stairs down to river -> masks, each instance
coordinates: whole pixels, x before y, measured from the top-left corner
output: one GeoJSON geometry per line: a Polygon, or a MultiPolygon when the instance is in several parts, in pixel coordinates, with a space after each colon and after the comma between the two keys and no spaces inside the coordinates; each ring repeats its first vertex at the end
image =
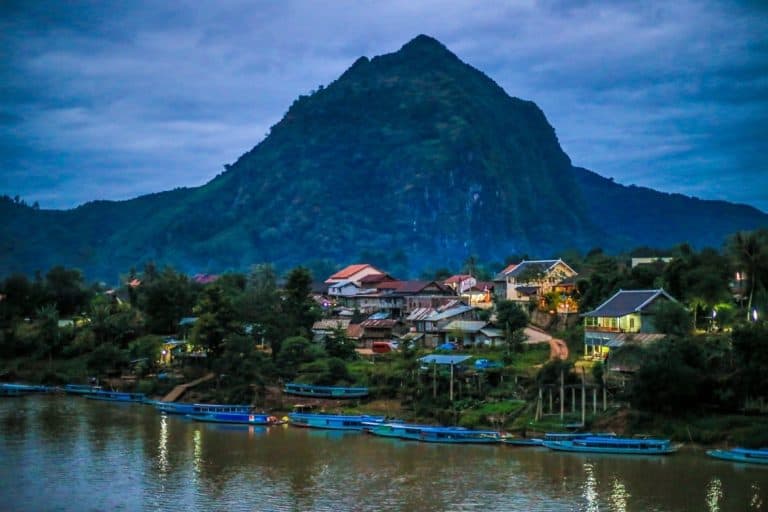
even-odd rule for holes
{"type": "Polygon", "coordinates": [[[214,378],[214,373],[208,373],[202,377],[188,383],[182,384],[177,386],[163,398],[163,401],[168,402],[174,402],[180,398],[188,389],[197,385],[203,382],[210,380],[214,378]]]}

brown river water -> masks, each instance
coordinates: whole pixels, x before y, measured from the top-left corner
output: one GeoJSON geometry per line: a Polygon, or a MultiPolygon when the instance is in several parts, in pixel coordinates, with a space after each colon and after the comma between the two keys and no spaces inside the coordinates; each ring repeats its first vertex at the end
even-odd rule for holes
{"type": "Polygon", "coordinates": [[[437,445],[372,437],[366,434],[302,429],[285,426],[263,428],[205,424],[157,413],[151,406],[92,401],[68,396],[30,396],[0,399],[0,511],[130,511],[149,510],[210,511],[342,511],[419,510],[452,511],[768,511],[768,466],[750,466],[709,459],[701,449],[686,448],[671,456],[638,457],[555,453],[542,448],[514,448],[506,446],[437,445]]]}

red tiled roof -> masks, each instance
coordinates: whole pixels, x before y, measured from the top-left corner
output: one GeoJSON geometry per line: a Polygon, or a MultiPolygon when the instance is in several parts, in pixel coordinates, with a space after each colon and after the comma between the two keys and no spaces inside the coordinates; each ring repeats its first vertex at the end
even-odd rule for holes
{"type": "Polygon", "coordinates": [[[448,278],[444,281],[443,280],[443,284],[448,285],[448,284],[459,283],[465,280],[473,278],[473,276],[467,274],[465,275],[454,275],[448,278]]]}
{"type": "Polygon", "coordinates": [[[499,273],[505,275],[515,269],[518,265],[519,264],[510,264],[499,273]]]}
{"type": "Polygon", "coordinates": [[[348,266],[341,270],[337,272],[328,278],[329,280],[336,279],[346,279],[366,268],[372,266],[368,264],[354,264],[348,266]]]}

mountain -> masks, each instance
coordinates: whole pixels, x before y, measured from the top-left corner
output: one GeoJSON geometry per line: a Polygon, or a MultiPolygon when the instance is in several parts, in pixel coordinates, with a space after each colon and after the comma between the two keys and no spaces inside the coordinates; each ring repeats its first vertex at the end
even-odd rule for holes
{"type": "Polygon", "coordinates": [[[139,197],[127,202],[96,201],[68,211],[36,210],[7,199],[0,201],[0,272],[44,270],[58,263],[81,268],[90,276],[109,279],[151,260],[192,272],[244,269],[257,262],[270,261],[283,268],[308,263],[334,265],[365,259],[399,274],[439,266],[455,266],[472,254],[483,260],[500,261],[509,254],[522,252],[547,258],[566,248],[620,250],[642,245],[667,246],[682,242],[719,246],[730,232],[768,225],[768,215],[748,206],[701,200],[616,184],[590,171],[572,166],[541,110],[534,103],[511,97],[486,75],[461,61],[437,40],[420,35],[394,53],[372,58],[361,57],[332,84],[297,99],[263,141],[206,185],[139,197]]]}

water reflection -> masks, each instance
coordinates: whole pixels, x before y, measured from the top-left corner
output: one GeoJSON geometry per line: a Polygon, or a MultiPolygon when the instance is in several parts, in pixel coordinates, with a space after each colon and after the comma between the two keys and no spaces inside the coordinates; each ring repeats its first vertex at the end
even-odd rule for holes
{"type": "Polygon", "coordinates": [[[720,478],[714,476],[709,482],[706,487],[705,498],[706,505],[709,512],[718,512],[721,510],[720,503],[723,496],[722,485],[720,478]]]}
{"type": "Polygon", "coordinates": [[[48,510],[54,502],[58,510],[164,510],[180,508],[188,512],[203,510],[411,510],[418,511],[527,510],[538,511],[603,510],[620,511],[735,510],[765,510],[768,472],[760,468],[729,465],[706,459],[701,452],[689,451],[664,459],[560,454],[538,449],[514,449],[502,446],[462,446],[427,444],[380,438],[354,433],[337,433],[289,428],[219,427],[158,414],[153,409],[139,406],[119,406],[68,397],[34,398],[24,401],[0,401],[0,459],[14,464],[0,464],[0,493],[3,510],[48,510]],[[77,478],[64,478],[50,468],[64,468],[77,478]]]}
{"type": "Polygon", "coordinates": [[[752,494],[750,500],[750,510],[763,510],[763,498],[761,497],[760,486],[756,483],[752,483],[751,490],[752,494]]]}
{"type": "Polygon", "coordinates": [[[583,465],[585,476],[584,488],[582,496],[585,498],[587,506],[586,511],[595,512],[599,510],[597,487],[597,480],[594,473],[594,468],[592,464],[588,462],[583,465]]]}
{"type": "Polygon", "coordinates": [[[623,482],[618,478],[614,478],[612,484],[610,499],[612,507],[611,510],[618,512],[626,512],[629,499],[631,496],[623,482]]]}

